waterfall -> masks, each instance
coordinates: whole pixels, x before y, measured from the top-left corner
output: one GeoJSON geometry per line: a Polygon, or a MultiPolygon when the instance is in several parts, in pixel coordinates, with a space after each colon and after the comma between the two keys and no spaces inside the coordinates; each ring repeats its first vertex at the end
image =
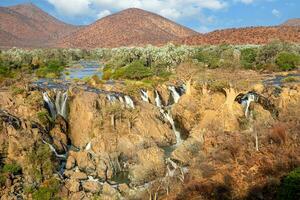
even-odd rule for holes
{"type": "Polygon", "coordinates": [[[170,86],[168,87],[171,92],[171,94],[173,98],[175,103],[177,103],[179,101],[180,97],[180,95],[176,90],[175,86],[170,86]]]}
{"type": "Polygon", "coordinates": [[[148,95],[146,91],[142,89],[141,92],[141,96],[142,100],[149,103],[149,99],[148,95]]]}
{"type": "Polygon", "coordinates": [[[88,181],[97,182],[99,182],[99,179],[96,179],[92,176],[88,176],[88,181]]]}
{"type": "Polygon", "coordinates": [[[128,96],[126,95],[124,96],[125,100],[126,106],[133,109],[135,108],[133,100],[128,96]]]}
{"type": "Polygon", "coordinates": [[[89,151],[91,148],[91,142],[90,142],[86,145],[85,150],[85,151],[89,151]]]}
{"type": "Polygon", "coordinates": [[[114,102],[118,99],[113,95],[111,94],[107,94],[107,98],[109,101],[110,102],[114,102]]]}
{"type": "Polygon", "coordinates": [[[253,102],[257,101],[257,97],[256,95],[252,93],[249,93],[243,96],[245,97],[242,98],[242,102],[241,103],[245,108],[245,117],[248,117],[249,115],[249,109],[251,102],[253,102]]]}
{"type": "Polygon", "coordinates": [[[47,144],[52,152],[54,153],[56,157],[64,159],[66,159],[66,155],[62,155],[58,154],[54,147],[50,144],[43,140],[42,140],[44,144],[47,144]]]}
{"type": "Polygon", "coordinates": [[[162,108],[161,111],[161,112],[166,120],[171,124],[172,128],[173,131],[176,137],[176,142],[175,146],[177,146],[181,144],[182,142],[181,136],[179,131],[176,128],[175,123],[171,115],[171,114],[170,110],[166,111],[165,112],[162,108]]]}
{"type": "Polygon", "coordinates": [[[157,90],[155,90],[155,101],[156,105],[158,108],[162,108],[162,102],[159,94],[157,90]]]}
{"type": "Polygon", "coordinates": [[[121,103],[124,104],[125,103],[122,96],[119,96],[118,98],[121,103]]]}
{"type": "Polygon", "coordinates": [[[64,119],[67,119],[67,107],[68,93],[67,91],[62,94],[61,91],[58,91],[56,95],[56,99],[55,103],[57,114],[61,115],[64,119]]]}
{"type": "Polygon", "coordinates": [[[55,106],[52,102],[47,92],[43,92],[43,99],[47,105],[48,108],[50,112],[51,117],[54,119],[55,119],[57,114],[55,110],[55,106]]]}

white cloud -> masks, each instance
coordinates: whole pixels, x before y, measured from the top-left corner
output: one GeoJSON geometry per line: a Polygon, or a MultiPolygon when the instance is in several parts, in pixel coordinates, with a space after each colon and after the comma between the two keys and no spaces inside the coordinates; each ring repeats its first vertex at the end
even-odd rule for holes
{"type": "Polygon", "coordinates": [[[74,0],[70,1],[66,0],[46,0],[51,4],[52,4],[59,13],[66,16],[74,16],[85,15],[89,13],[90,11],[90,7],[91,3],[90,0],[74,0]]]}
{"type": "Polygon", "coordinates": [[[173,19],[176,19],[188,17],[192,17],[196,18],[200,16],[200,15],[204,9],[211,10],[221,10],[227,7],[228,3],[224,0],[71,0],[46,0],[53,5],[58,12],[66,16],[89,15],[87,16],[95,15],[95,13],[99,13],[97,17],[108,13],[107,11],[118,11],[132,7],[139,8],[154,12],[164,16],[165,17],[173,19]],[[106,12],[101,14],[104,10],[106,12]]]}
{"type": "Polygon", "coordinates": [[[98,20],[99,19],[109,15],[111,14],[111,11],[107,10],[102,10],[104,11],[100,11],[97,15],[98,20]]]}
{"type": "Polygon", "coordinates": [[[235,0],[236,2],[240,2],[246,4],[251,4],[255,1],[253,0],[235,0]]]}
{"type": "Polygon", "coordinates": [[[273,9],[272,12],[273,15],[277,17],[280,17],[281,15],[280,11],[276,10],[278,9],[273,9]]]}

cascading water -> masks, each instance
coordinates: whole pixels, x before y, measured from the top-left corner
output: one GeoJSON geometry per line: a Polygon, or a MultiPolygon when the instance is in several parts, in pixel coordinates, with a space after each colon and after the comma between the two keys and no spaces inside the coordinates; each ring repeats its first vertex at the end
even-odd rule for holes
{"type": "Polygon", "coordinates": [[[251,102],[256,102],[257,100],[257,96],[253,93],[249,93],[245,95],[244,95],[242,99],[241,103],[245,108],[245,117],[249,117],[249,109],[251,102]]]}
{"type": "Polygon", "coordinates": [[[149,103],[150,102],[149,99],[148,93],[144,90],[142,88],[141,93],[141,99],[144,101],[149,103]]]}
{"type": "MultiPolygon", "coordinates": [[[[180,132],[176,128],[174,120],[171,114],[170,107],[167,107],[163,108],[162,101],[160,96],[157,90],[155,90],[155,104],[159,109],[165,120],[169,122],[171,125],[171,126],[176,138],[176,144],[172,147],[175,147],[179,145],[183,142],[180,132]]],[[[169,86],[169,89],[173,98],[175,103],[177,103],[179,100],[181,96],[180,95],[176,90],[174,86],[169,86]]],[[[142,90],[141,91],[141,96],[143,101],[145,101],[149,102],[149,99],[146,91],[142,90]]],[[[182,95],[185,91],[183,87],[182,93],[182,95]]]]}
{"type": "Polygon", "coordinates": [[[165,111],[162,109],[160,110],[164,117],[171,125],[173,131],[176,137],[176,144],[173,146],[177,146],[181,144],[182,142],[181,135],[180,133],[176,128],[174,120],[171,114],[171,111],[169,110],[165,111]]]}
{"type": "Polygon", "coordinates": [[[114,95],[110,94],[107,94],[107,98],[109,102],[113,102],[117,101],[117,99],[114,95]]]}
{"type": "Polygon", "coordinates": [[[52,152],[54,153],[57,158],[59,158],[66,159],[66,155],[62,155],[58,154],[54,147],[50,144],[43,140],[42,140],[44,144],[47,144],[52,152]]]}
{"type": "Polygon", "coordinates": [[[59,90],[56,95],[56,99],[55,103],[56,109],[57,114],[61,115],[65,119],[67,119],[67,107],[68,93],[67,91],[62,94],[61,90],[60,92],[59,90]]]}
{"type": "Polygon", "coordinates": [[[159,94],[157,90],[155,90],[155,102],[157,107],[162,108],[162,102],[159,94]]]}
{"type": "Polygon", "coordinates": [[[43,99],[47,106],[50,112],[51,117],[54,119],[55,119],[57,114],[55,108],[55,106],[51,100],[47,92],[43,92],[43,99]]]}
{"type": "Polygon", "coordinates": [[[175,86],[170,86],[168,87],[171,92],[173,98],[175,103],[179,103],[178,102],[180,98],[180,95],[176,90],[175,86]]]}
{"type": "Polygon", "coordinates": [[[123,96],[119,94],[117,95],[111,94],[107,94],[107,97],[108,101],[112,103],[118,101],[122,104],[126,106],[127,108],[131,108],[134,109],[135,107],[134,103],[130,96],[126,95],[125,94],[123,98],[123,96]]]}
{"type": "Polygon", "coordinates": [[[124,96],[125,102],[127,107],[134,109],[135,108],[133,100],[128,96],[126,95],[124,96]]]}

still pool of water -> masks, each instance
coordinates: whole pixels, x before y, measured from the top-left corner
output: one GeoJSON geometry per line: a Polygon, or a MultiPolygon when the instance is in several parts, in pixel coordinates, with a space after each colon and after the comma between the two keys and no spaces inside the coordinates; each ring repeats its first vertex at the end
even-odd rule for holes
{"type": "Polygon", "coordinates": [[[68,68],[64,71],[64,74],[63,79],[82,79],[96,75],[97,76],[101,79],[103,74],[101,70],[101,69],[103,66],[99,63],[95,61],[79,61],[76,67],[72,67],[68,68]]]}

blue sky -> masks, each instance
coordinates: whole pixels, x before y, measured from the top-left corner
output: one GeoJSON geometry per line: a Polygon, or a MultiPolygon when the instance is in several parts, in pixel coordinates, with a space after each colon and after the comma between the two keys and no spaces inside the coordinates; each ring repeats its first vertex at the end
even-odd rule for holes
{"type": "Polygon", "coordinates": [[[71,24],[84,25],[89,24],[100,18],[127,8],[134,7],[140,8],[154,12],[200,32],[206,32],[226,28],[252,26],[260,26],[277,25],[290,18],[300,18],[300,0],[29,0],[0,0],[0,6],[6,6],[30,2],[35,4],[50,14],[63,21],[71,24]]]}

